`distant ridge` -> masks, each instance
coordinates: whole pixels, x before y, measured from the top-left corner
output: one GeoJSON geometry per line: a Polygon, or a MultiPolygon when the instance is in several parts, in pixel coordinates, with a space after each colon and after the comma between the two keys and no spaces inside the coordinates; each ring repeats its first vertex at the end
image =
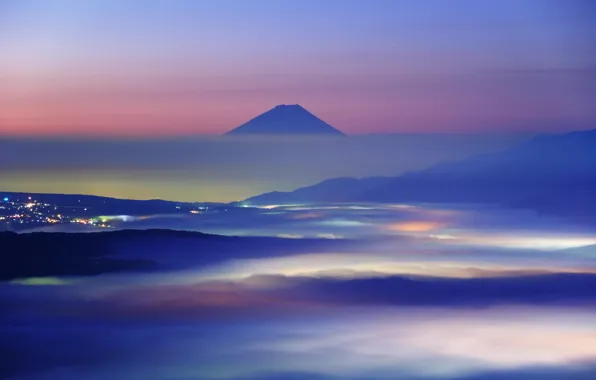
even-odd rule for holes
{"type": "Polygon", "coordinates": [[[474,156],[458,161],[440,163],[423,170],[406,173],[396,177],[341,178],[329,179],[314,185],[300,188],[290,192],[274,192],[262,194],[245,200],[248,204],[287,204],[321,202],[421,203],[456,203],[494,204],[511,207],[531,209],[546,214],[573,217],[579,220],[596,220],[596,129],[551,135],[542,135],[502,151],[474,156]]]}
{"type": "Polygon", "coordinates": [[[327,135],[344,136],[345,134],[322,120],[298,104],[294,105],[287,105],[283,104],[277,106],[230,131],[225,135],[327,135]]]}

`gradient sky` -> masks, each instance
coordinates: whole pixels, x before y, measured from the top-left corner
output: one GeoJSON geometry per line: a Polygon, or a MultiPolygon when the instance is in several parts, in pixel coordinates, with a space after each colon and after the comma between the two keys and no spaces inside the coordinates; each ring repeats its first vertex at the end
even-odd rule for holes
{"type": "Polygon", "coordinates": [[[279,103],[299,103],[344,132],[353,134],[379,132],[544,131],[592,128],[596,119],[596,13],[591,0],[453,0],[402,1],[398,0],[204,0],[0,0],[0,136],[101,135],[142,137],[152,135],[221,134],[279,103]]]}
{"type": "Polygon", "coordinates": [[[524,134],[484,134],[367,135],[344,138],[302,138],[240,139],[219,137],[140,139],[102,139],[98,141],[79,139],[0,139],[0,191],[13,191],[93,194],[123,198],[147,199],[158,198],[185,201],[233,201],[273,190],[290,190],[334,177],[352,176],[361,177],[376,175],[394,176],[412,170],[419,170],[442,161],[457,160],[476,154],[498,151],[531,137],[524,134]]]}

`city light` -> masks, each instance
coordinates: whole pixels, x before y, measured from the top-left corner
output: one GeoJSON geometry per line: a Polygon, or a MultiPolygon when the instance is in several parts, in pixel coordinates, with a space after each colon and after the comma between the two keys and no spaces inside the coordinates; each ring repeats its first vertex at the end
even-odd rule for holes
{"type": "MultiPolygon", "coordinates": [[[[97,226],[96,222],[91,218],[79,218],[74,215],[63,215],[57,213],[58,207],[55,205],[34,201],[32,197],[28,197],[23,200],[18,199],[10,201],[8,197],[3,198],[5,202],[0,207],[0,222],[1,220],[0,230],[3,228],[19,228],[24,229],[37,227],[45,225],[52,225],[60,223],[64,224],[69,223],[75,223],[92,226],[97,226]]],[[[98,227],[108,228],[112,226],[104,223],[98,227]]]]}
{"type": "MultiPolygon", "coordinates": [[[[21,231],[59,224],[73,224],[96,228],[116,228],[121,224],[140,221],[152,218],[152,215],[102,215],[102,207],[72,207],[39,201],[27,196],[19,198],[0,197],[0,231],[8,230],[21,231]],[[2,203],[2,199],[7,200],[2,203]]],[[[171,208],[178,214],[192,214],[193,216],[211,212],[210,207],[198,205],[189,206],[185,205],[179,205],[171,208]]],[[[226,211],[231,211],[234,209],[222,208],[213,208],[213,212],[226,211]]]]}

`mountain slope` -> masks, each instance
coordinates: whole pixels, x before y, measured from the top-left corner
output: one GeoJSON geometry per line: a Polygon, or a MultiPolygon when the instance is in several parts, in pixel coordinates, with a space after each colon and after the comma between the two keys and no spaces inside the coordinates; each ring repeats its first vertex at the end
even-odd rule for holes
{"type": "Polygon", "coordinates": [[[147,229],[148,230],[126,230],[83,233],[24,233],[0,232],[0,282],[22,278],[56,276],[86,276],[118,272],[138,272],[158,270],[188,269],[213,266],[236,257],[256,259],[309,252],[316,246],[326,250],[344,243],[331,239],[286,239],[274,237],[240,237],[216,235],[187,231],[147,229]]]}
{"type": "Polygon", "coordinates": [[[341,178],[328,179],[312,186],[303,187],[290,192],[273,192],[262,194],[252,198],[247,199],[246,202],[254,204],[296,203],[311,202],[348,202],[358,198],[366,191],[371,191],[384,185],[391,183],[395,178],[391,177],[371,177],[360,179],[345,177],[341,178]]]}
{"type": "Polygon", "coordinates": [[[378,178],[332,180],[286,193],[271,193],[247,199],[252,203],[328,202],[337,196],[336,201],[365,202],[431,202],[494,203],[517,207],[528,207],[542,211],[563,214],[592,216],[596,214],[596,130],[541,136],[501,152],[476,156],[458,162],[442,163],[421,171],[408,173],[379,182],[378,178]]]}
{"type": "Polygon", "coordinates": [[[278,105],[272,109],[252,119],[238,127],[226,133],[226,135],[290,135],[294,134],[303,135],[344,135],[343,133],[317,117],[299,105],[278,105]]]}

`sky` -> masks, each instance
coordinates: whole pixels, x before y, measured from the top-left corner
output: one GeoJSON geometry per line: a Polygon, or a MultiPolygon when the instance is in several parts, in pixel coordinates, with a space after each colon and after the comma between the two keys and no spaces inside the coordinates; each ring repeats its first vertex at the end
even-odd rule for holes
{"type": "Polygon", "coordinates": [[[195,202],[199,201],[232,202],[274,190],[287,191],[337,177],[395,176],[407,171],[422,169],[439,162],[464,159],[468,156],[501,150],[528,139],[531,135],[515,133],[455,134],[375,135],[321,138],[313,137],[289,138],[234,138],[212,137],[188,138],[114,138],[97,140],[76,138],[0,139],[0,191],[89,194],[131,199],[164,199],[195,202]]]}
{"type": "Polygon", "coordinates": [[[595,7],[590,0],[456,0],[448,2],[437,0],[412,1],[398,0],[249,0],[145,0],[0,0],[0,136],[55,137],[89,137],[104,136],[133,138],[221,134],[278,104],[300,104],[347,134],[526,131],[555,131],[592,128],[596,119],[596,47],[595,7]]]}
{"type": "Polygon", "coordinates": [[[275,190],[287,191],[334,177],[394,176],[441,162],[504,149],[537,133],[553,133],[596,128],[596,8],[591,0],[455,0],[448,2],[440,0],[217,0],[0,0],[0,191],[13,191],[92,194],[125,198],[157,198],[190,201],[232,201],[275,190]],[[278,104],[299,104],[348,135],[348,139],[239,141],[215,138],[278,104]]]}

